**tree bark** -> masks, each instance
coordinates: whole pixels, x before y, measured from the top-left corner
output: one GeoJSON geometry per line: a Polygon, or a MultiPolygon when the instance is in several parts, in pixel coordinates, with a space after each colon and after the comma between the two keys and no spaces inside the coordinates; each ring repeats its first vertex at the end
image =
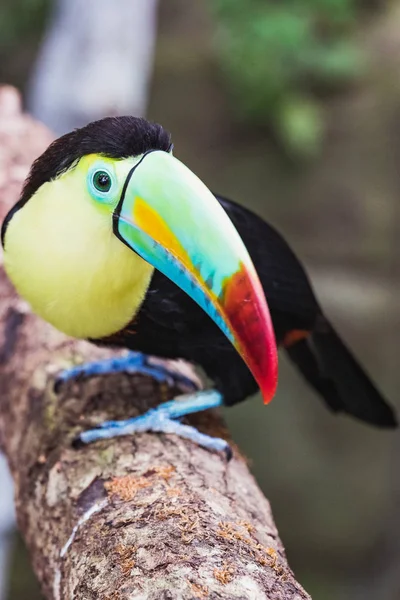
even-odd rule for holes
{"type": "MultiPolygon", "coordinates": [[[[0,278],[0,440],[13,474],[18,523],[30,551],[34,568],[47,598],[53,600],[93,600],[222,598],[300,600],[310,598],[296,581],[290,569],[269,506],[237,450],[231,462],[173,435],[144,434],[100,442],[77,450],[70,443],[79,430],[94,426],[105,419],[121,418],[137,414],[176,395],[179,390],[164,386],[147,377],[124,374],[103,376],[68,383],[55,390],[54,379],[58,371],[75,363],[109,356],[111,352],[80,341],[68,339],[32,314],[25,302],[19,299],[1,269],[0,278]]],[[[0,218],[15,201],[30,163],[48,144],[51,135],[44,128],[19,112],[18,99],[13,89],[0,89],[0,218]]],[[[201,429],[216,435],[227,435],[218,413],[210,412],[191,419],[201,429]]],[[[191,368],[176,362],[175,369],[191,368]]]]}

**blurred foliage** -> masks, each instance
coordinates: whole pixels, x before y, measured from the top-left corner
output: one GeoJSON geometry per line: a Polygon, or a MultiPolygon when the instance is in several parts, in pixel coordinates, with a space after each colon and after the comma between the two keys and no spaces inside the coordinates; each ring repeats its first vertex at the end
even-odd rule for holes
{"type": "Polygon", "coordinates": [[[48,17],[51,4],[51,0],[0,0],[0,80],[17,85],[22,88],[25,86],[32,60],[38,49],[38,45],[48,17]]]}
{"type": "MultiPolygon", "coordinates": [[[[353,81],[363,70],[363,56],[357,45],[355,38],[360,16],[365,11],[376,9],[387,0],[288,0],[284,2],[276,0],[208,0],[217,21],[219,57],[231,88],[237,117],[247,122],[269,126],[287,150],[296,155],[315,155],[319,150],[324,131],[323,104],[320,99],[322,93],[330,92],[353,81]]],[[[0,0],[0,79],[16,85],[24,89],[28,79],[31,62],[36,53],[52,4],[51,0],[0,0]]]]}
{"type": "Polygon", "coordinates": [[[41,28],[45,21],[49,10],[50,0],[1,0],[0,5],[0,46],[1,50],[23,40],[26,35],[30,35],[31,32],[41,28]]]}
{"type": "Polygon", "coordinates": [[[377,7],[377,3],[365,2],[361,5],[355,0],[288,0],[281,2],[274,0],[211,0],[210,4],[218,22],[218,47],[222,66],[227,75],[234,95],[239,117],[247,121],[269,125],[289,150],[297,154],[314,153],[318,150],[323,133],[324,123],[320,100],[321,92],[330,92],[354,80],[363,69],[363,57],[354,38],[361,11],[377,7]]]}
{"type": "Polygon", "coordinates": [[[10,591],[9,600],[44,600],[40,590],[38,582],[32,570],[29,554],[19,533],[15,540],[15,547],[13,555],[12,566],[10,573],[10,580],[9,585],[10,591]]]}

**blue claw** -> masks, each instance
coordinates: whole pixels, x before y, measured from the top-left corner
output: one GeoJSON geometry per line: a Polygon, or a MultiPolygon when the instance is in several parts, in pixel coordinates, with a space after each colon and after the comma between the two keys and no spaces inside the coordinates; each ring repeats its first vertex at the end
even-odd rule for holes
{"type": "Polygon", "coordinates": [[[57,377],[56,382],[56,387],[65,382],[75,378],[122,372],[133,373],[138,373],[150,376],[161,383],[164,382],[168,384],[180,387],[186,390],[196,390],[197,386],[192,380],[179,373],[169,370],[161,364],[151,364],[148,356],[140,353],[130,352],[124,356],[120,356],[113,358],[95,362],[87,363],[62,371],[57,377]]]}
{"type": "Polygon", "coordinates": [[[82,432],[77,439],[82,444],[87,444],[95,441],[144,432],[172,433],[190,440],[199,445],[213,451],[223,451],[229,460],[231,456],[231,450],[229,445],[225,440],[200,433],[196,428],[183,424],[176,420],[186,415],[222,405],[223,401],[222,397],[215,389],[182,396],[174,400],[161,404],[157,407],[138,417],[120,421],[108,421],[102,424],[98,428],[82,432]]]}

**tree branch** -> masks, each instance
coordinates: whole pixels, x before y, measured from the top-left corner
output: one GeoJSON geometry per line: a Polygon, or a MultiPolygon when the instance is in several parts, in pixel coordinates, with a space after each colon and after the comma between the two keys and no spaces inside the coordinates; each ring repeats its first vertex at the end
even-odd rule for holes
{"type": "MultiPolygon", "coordinates": [[[[235,598],[300,600],[309,598],[296,581],[289,567],[269,507],[239,453],[227,464],[224,458],[171,435],[144,434],[100,442],[78,450],[73,449],[70,442],[80,429],[94,426],[105,419],[121,418],[140,413],[179,392],[143,376],[111,375],[67,383],[55,392],[54,377],[59,370],[77,362],[109,356],[110,352],[81,341],[68,339],[34,316],[23,301],[17,298],[2,270],[0,276],[0,386],[0,438],[14,477],[18,523],[31,553],[34,568],[47,598],[53,600],[75,599],[84,600],[235,598]]],[[[48,144],[50,136],[46,130],[19,112],[18,100],[13,89],[3,87],[0,91],[0,218],[16,200],[24,177],[31,162],[48,144]]],[[[210,412],[191,421],[205,431],[221,435],[226,433],[218,415],[210,412]]]]}

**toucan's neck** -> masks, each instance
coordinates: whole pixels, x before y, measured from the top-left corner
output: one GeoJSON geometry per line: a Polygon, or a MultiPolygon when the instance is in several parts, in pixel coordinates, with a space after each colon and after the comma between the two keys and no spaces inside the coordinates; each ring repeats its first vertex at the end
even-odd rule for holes
{"type": "Polygon", "coordinates": [[[127,325],[139,309],[150,283],[153,268],[116,238],[111,229],[108,216],[90,211],[87,215],[83,212],[85,204],[76,200],[72,189],[67,212],[60,212],[57,199],[46,194],[46,183],[26,205],[13,216],[5,235],[5,267],[17,290],[29,302],[36,313],[63,332],[74,337],[97,339],[115,333],[127,325]]]}

